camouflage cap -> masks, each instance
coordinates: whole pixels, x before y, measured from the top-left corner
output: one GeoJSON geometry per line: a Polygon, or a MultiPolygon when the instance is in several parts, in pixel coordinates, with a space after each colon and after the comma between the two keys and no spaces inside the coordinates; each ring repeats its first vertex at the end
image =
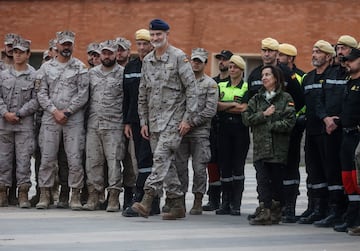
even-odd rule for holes
{"type": "Polygon", "coordinates": [[[117,37],[116,40],[115,39],[117,45],[122,47],[125,50],[129,50],[131,46],[131,42],[125,38],[121,37],[117,37]]]}
{"type": "Polygon", "coordinates": [[[95,52],[99,54],[101,53],[100,49],[100,45],[98,43],[92,42],[94,43],[90,43],[87,48],[87,52],[88,54],[92,52],[95,52]]]}
{"type": "Polygon", "coordinates": [[[21,37],[17,34],[13,33],[9,33],[5,35],[5,39],[4,41],[5,45],[13,44],[13,43],[15,39],[19,39],[21,37]]]}
{"type": "Polygon", "coordinates": [[[107,50],[114,52],[116,52],[118,48],[118,43],[117,45],[116,41],[112,40],[107,40],[105,41],[100,43],[99,47],[100,51],[107,50]]]}
{"type": "Polygon", "coordinates": [[[57,42],[60,44],[64,44],[62,43],[69,42],[74,43],[75,39],[75,33],[71,31],[59,31],[61,32],[57,32],[56,34],[57,42]]]}
{"type": "Polygon", "coordinates": [[[57,39],[55,38],[51,39],[49,41],[49,48],[48,46],[49,49],[54,48],[56,48],[57,39]]]}
{"type": "Polygon", "coordinates": [[[208,58],[208,52],[203,48],[194,48],[193,50],[192,48],[191,60],[196,59],[194,58],[200,59],[201,62],[205,63],[208,58]]]}
{"type": "Polygon", "coordinates": [[[22,51],[25,51],[30,50],[31,41],[29,40],[28,40],[21,38],[17,38],[19,39],[15,39],[13,43],[13,49],[18,49],[22,51]]]}

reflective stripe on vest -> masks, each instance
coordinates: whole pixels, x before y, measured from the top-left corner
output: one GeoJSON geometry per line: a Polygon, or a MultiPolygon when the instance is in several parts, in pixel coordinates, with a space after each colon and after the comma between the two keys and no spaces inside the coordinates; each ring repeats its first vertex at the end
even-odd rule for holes
{"type": "Polygon", "coordinates": [[[244,81],[240,89],[236,86],[227,86],[229,82],[227,81],[225,82],[221,82],[218,84],[219,88],[220,100],[222,102],[236,101],[241,100],[244,95],[248,89],[248,83],[244,81]]]}

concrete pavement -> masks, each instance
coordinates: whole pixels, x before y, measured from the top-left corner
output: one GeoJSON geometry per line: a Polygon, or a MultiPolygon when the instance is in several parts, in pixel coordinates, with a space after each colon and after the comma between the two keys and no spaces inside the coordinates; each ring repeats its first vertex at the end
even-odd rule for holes
{"type": "MultiPolygon", "coordinates": [[[[243,198],[242,213],[241,217],[231,216],[219,216],[210,211],[198,216],[189,215],[184,219],[173,221],[163,221],[160,216],[154,216],[147,219],[122,217],[120,213],[108,213],[104,211],[87,212],[83,211],[74,212],[69,209],[57,209],[41,210],[31,209],[27,210],[14,207],[0,208],[0,251],[41,250],[82,250],[86,251],[99,250],[125,250],[129,251],[146,250],[174,250],[178,251],[193,250],[281,250],[312,250],[316,251],[345,250],[360,250],[360,238],[341,233],[337,233],[330,229],[317,228],[311,225],[285,224],[270,226],[250,226],[247,221],[247,215],[253,212],[257,205],[255,172],[251,165],[246,165],[246,174],[245,190],[243,198]]],[[[301,172],[302,177],[301,192],[298,202],[297,210],[299,214],[306,206],[304,182],[305,173],[302,167],[301,172]]],[[[188,193],[186,202],[188,211],[192,207],[193,194],[188,193]]]]}

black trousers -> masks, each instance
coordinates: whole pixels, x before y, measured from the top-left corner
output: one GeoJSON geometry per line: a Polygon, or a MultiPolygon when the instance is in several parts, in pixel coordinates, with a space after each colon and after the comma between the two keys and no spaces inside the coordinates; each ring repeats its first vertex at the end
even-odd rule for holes
{"type": "Polygon", "coordinates": [[[271,208],[272,200],[281,201],[282,195],[282,172],[285,164],[277,163],[272,163],[261,161],[255,161],[254,164],[256,171],[257,187],[258,197],[259,201],[264,203],[265,208],[271,208]]]}

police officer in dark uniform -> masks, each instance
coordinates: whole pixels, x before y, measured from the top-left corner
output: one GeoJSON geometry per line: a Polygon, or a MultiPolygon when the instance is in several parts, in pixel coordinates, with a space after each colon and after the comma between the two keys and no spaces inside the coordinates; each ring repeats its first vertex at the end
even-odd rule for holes
{"type": "MultiPolygon", "coordinates": [[[[135,34],[136,44],[139,55],[140,56],[131,61],[125,66],[124,73],[124,99],[123,106],[124,114],[125,134],[128,138],[132,137],[134,141],[135,152],[138,168],[138,174],[136,182],[136,189],[134,198],[134,202],[140,202],[144,194],[144,190],[143,189],[145,181],[151,172],[153,161],[152,153],[149,140],[143,138],[140,133],[140,124],[138,112],[138,97],[142,63],[143,58],[152,50],[152,46],[150,42],[150,34],[148,30],[144,29],[139,29],[135,34]]],[[[122,215],[126,217],[136,217],[140,215],[134,211],[133,211],[130,205],[124,209],[122,215]]],[[[159,214],[160,210],[159,206],[160,200],[157,196],[153,201],[151,214],[159,214]]]]}
{"type": "Polygon", "coordinates": [[[241,56],[233,55],[230,59],[229,67],[230,81],[222,82],[219,83],[219,91],[218,114],[219,122],[218,145],[218,163],[221,175],[222,195],[222,203],[220,208],[216,210],[216,214],[221,215],[227,214],[236,215],[240,215],[240,208],[244,186],[244,168],[250,142],[249,129],[243,123],[241,113],[246,109],[247,105],[242,100],[247,91],[247,83],[243,81],[243,73],[245,69],[245,62],[241,56]]]}
{"type": "MultiPolygon", "coordinates": [[[[219,116],[215,115],[211,122],[210,137],[210,141],[211,159],[207,166],[209,183],[208,191],[209,201],[206,205],[202,206],[204,211],[214,211],[220,207],[221,187],[220,176],[220,172],[217,161],[217,137],[219,126],[218,121],[218,117],[219,116]]],[[[220,72],[217,76],[213,78],[217,83],[229,81],[230,77],[228,71],[229,60],[233,54],[230,50],[223,50],[215,56],[219,61],[219,68],[220,72]]]]}
{"type": "MultiPolygon", "coordinates": [[[[343,103],[343,108],[340,117],[340,123],[343,129],[342,142],[340,156],[341,160],[343,185],[349,201],[347,209],[345,214],[344,221],[342,224],[335,225],[334,230],[341,232],[349,231],[349,234],[353,234],[356,230],[351,228],[360,224],[360,188],[356,178],[357,176],[354,160],[355,151],[360,139],[360,58],[360,50],[353,48],[348,56],[346,56],[342,59],[346,61],[346,67],[350,75],[350,79],[347,83],[343,103]]],[[[336,117],[331,118],[336,122],[336,117]]]]}

